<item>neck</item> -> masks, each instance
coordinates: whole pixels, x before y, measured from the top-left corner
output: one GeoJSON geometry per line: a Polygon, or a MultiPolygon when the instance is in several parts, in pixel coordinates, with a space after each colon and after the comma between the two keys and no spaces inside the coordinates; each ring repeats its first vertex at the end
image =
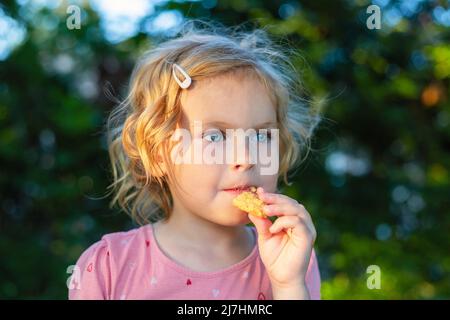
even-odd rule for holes
{"type": "Polygon", "coordinates": [[[155,225],[161,235],[170,235],[170,238],[175,239],[178,243],[182,243],[188,246],[200,249],[204,248],[208,250],[221,250],[218,252],[225,252],[222,250],[232,250],[238,248],[245,248],[247,252],[249,248],[253,248],[254,243],[253,236],[245,225],[233,226],[223,226],[207,220],[194,214],[180,210],[174,209],[169,219],[156,223],[155,225]],[[214,243],[214,246],[209,245],[214,243]]]}

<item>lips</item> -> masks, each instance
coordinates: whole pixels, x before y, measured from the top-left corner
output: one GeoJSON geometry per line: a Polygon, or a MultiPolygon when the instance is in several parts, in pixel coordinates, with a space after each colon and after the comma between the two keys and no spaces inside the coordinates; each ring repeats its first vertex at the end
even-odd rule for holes
{"type": "Polygon", "coordinates": [[[222,190],[228,193],[237,195],[245,191],[249,191],[251,187],[250,185],[242,185],[244,186],[239,186],[231,188],[224,189],[222,190]]]}
{"type": "Polygon", "coordinates": [[[245,191],[246,191],[250,189],[250,186],[246,185],[244,186],[239,186],[231,188],[224,189],[224,191],[233,191],[237,192],[242,191],[240,192],[245,191]]]}
{"type": "Polygon", "coordinates": [[[226,192],[228,194],[234,195],[238,195],[242,193],[243,191],[244,193],[244,190],[238,189],[227,189],[222,191],[226,192]]]}

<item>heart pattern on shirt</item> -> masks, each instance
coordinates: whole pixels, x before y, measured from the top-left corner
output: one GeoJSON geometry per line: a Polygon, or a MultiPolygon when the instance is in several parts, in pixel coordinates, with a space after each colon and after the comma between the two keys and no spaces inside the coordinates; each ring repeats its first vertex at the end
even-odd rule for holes
{"type": "Polygon", "coordinates": [[[88,273],[89,272],[92,272],[93,268],[93,263],[90,263],[87,268],[88,273]]]}
{"type": "Polygon", "coordinates": [[[186,285],[191,285],[192,283],[190,279],[187,279],[186,285]]]}
{"type": "Polygon", "coordinates": [[[219,295],[220,291],[219,289],[212,289],[212,293],[214,297],[217,297],[219,295]]]}
{"type": "Polygon", "coordinates": [[[79,289],[79,284],[75,278],[72,282],[73,286],[73,289],[79,289]]]}
{"type": "Polygon", "coordinates": [[[150,242],[147,240],[146,240],[145,244],[146,242],[146,247],[149,247],[150,242]]]}
{"type": "Polygon", "coordinates": [[[266,297],[265,296],[261,291],[258,296],[258,300],[266,300],[266,297]]]}

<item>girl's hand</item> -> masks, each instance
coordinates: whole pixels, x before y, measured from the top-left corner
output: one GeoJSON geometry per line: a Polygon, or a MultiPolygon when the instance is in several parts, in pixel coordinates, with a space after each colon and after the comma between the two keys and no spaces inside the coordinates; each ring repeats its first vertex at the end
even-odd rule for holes
{"type": "Polygon", "coordinates": [[[304,207],[295,200],[287,196],[281,194],[269,193],[264,192],[263,188],[258,187],[257,192],[260,199],[266,203],[264,212],[268,216],[279,216],[273,224],[270,219],[257,217],[249,214],[248,217],[254,224],[258,233],[258,245],[261,258],[265,266],[273,288],[295,288],[299,286],[306,286],[305,278],[310,259],[311,253],[316,237],[316,231],[311,218],[309,214],[304,207]]]}

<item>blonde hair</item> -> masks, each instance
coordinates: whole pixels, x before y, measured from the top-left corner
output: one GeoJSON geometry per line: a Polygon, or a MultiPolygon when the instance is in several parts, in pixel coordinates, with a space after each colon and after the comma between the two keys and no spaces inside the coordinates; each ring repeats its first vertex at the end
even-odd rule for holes
{"type": "Polygon", "coordinates": [[[146,52],[140,59],[133,70],[130,82],[128,96],[110,113],[106,124],[109,155],[112,167],[113,181],[108,187],[115,194],[109,206],[117,204],[140,225],[170,217],[173,201],[167,182],[173,181],[172,170],[168,170],[168,176],[162,175],[159,163],[158,151],[163,150],[164,163],[169,164],[170,154],[166,142],[174,132],[181,116],[180,94],[182,90],[172,76],[172,64],[177,63],[190,75],[193,81],[236,72],[244,68],[257,76],[272,96],[276,105],[281,155],[278,178],[282,178],[288,186],[288,172],[301,163],[303,150],[308,152],[312,133],[319,120],[318,115],[311,113],[297,92],[300,84],[296,71],[282,47],[274,43],[263,29],[243,31],[238,28],[223,28],[204,23],[200,29],[192,21],[187,23],[177,37],[163,42],[146,52]]]}

